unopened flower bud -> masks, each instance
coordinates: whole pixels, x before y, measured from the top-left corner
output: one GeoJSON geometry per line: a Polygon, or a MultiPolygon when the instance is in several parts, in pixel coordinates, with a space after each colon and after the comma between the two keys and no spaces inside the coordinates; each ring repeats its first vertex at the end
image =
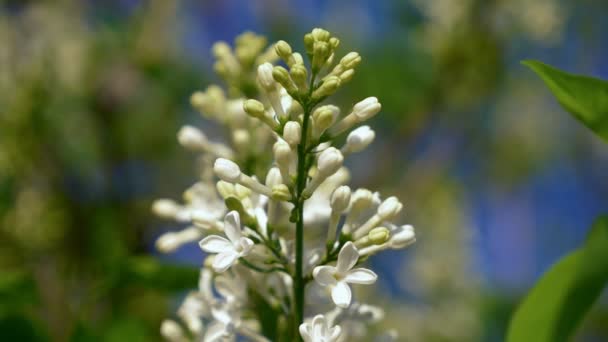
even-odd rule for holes
{"type": "Polygon", "coordinates": [[[314,28],[311,33],[313,38],[318,41],[328,41],[330,38],[330,34],[327,30],[320,28],[314,28]]]}
{"type": "Polygon", "coordinates": [[[253,117],[260,118],[264,117],[265,113],[265,109],[263,104],[260,102],[254,99],[249,99],[243,102],[243,109],[245,112],[253,117]]]}
{"type": "Polygon", "coordinates": [[[263,63],[258,67],[258,71],[257,76],[258,81],[264,90],[268,92],[276,91],[276,83],[272,75],[273,71],[273,65],[270,63],[263,63]]]}
{"type": "Polygon", "coordinates": [[[282,177],[280,171],[277,167],[273,167],[268,171],[265,182],[266,186],[272,188],[276,185],[284,183],[283,182],[282,177]]]}
{"type": "Polygon", "coordinates": [[[326,105],[318,108],[314,111],[312,115],[313,119],[313,134],[316,139],[326,130],[334,124],[336,120],[339,115],[339,108],[335,106],[331,105],[326,105]]]}
{"type": "Polygon", "coordinates": [[[293,64],[290,69],[290,73],[291,77],[295,83],[298,87],[300,91],[306,90],[308,85],[307,84],[307,71],[306,67],[302,64],[293,64]]]}
{"type": "Polygon", "coordinates": [[[248,188],[239,184],[235,184],[235,194],[237,198],[242,200],[243,199],[248,198],[251,194],[251,189],[248,188]]]}
{"type": "Polygon", "coordinates": [[[280,201],[287,201],[291,199],[291,195],[288,187],[284,184],[277,184],[272,187],[272,199],[280,201]]]}
{"type": "Polygon", "coordinates": [[[361,56],[356,52],[351,52],[346,55],[340,60],[340,65],[341,65],[346,69],[352,69],[358,66],[358,65],[361,61],[361,56]]]}
{"type": "Polygon", "coordinates": [[[283,131],[283,137],[284,139],[289,145],[293,147],[299,144],[301,139],[301,127],[299,123],[295,121],[290,121],[285,124],[283,131]]]}
{"type": "Polygon", "coordinates": [[[201,91],[196,91],[191,95],[190,100],[191,105],[195,108],[199,109],[204,107],[207,102],[207,97],[205,93],[201,91]]]}
{"type": "Polygon", "coordinates": [[[320,154],[317,161],[318,175],[328,177],[332,175],[336,172],[342,167],[343,161],[343,156],[340,151],[333,147],[329,147],[320,154]]]}
{"type": "Polygon", "coordinates": [[[221,41],[214,43],[212,47],[212,52],[216,58],[220,58],[228,54],[231,54],[231,49],[229,45],[225,42],[221,41]]]}
{"type": "Polygon", "coordinates": [[[388,242],[390,248],[394,249],[398,249],[406,247],[416,241],[414,227],[410,225],[405,225],[400,227],[399,227],[397,231],[391,236],[388,242]]]}
{"type": "Polygon", "coordinates": [[[304,43],[306,51],[306,52],[308,55],[312,55],[314,51],[314,45],[315,39],[312,33],[307,33],[309,34],[305,34],[304,39],[304,43]]]}
{"type": "Polygon", "coordinates": [[[204,150],[208,146],[208,142],[206,137],[202,131],[197,128],[192,126],[186,125],[181,128],[178,133],[178,142],[183,146],[189,149],[196,150],[204,150]]]}
{"type": "Polygon", "coordinates": [[[335,50],[339,45],[340,44],[340,40],[339,39],[335,37],[331,37],[329,40],[329,43],[332,48],[333,49],[335,50]]]}
{"type": "Polygon", "coordinates": [[[369,119],[378,113],[381,109],[381,105],[376,97],[369,97],[357,103],[353,108],[353,113],[358,119],[361,122],[369,119]]]}
{"type": "Polygon", "coordinates": [[[179,324],[172,320],[167,319],[162,322],[160,331],[162,336],[167,340],[171,342],[175,342],[182,341],[184,338],[183,330],[179,324]]]}
{"type": "Polygon", "coordinates": [[[276,163],[279,165],[279,168],[285,167],[289,167],[293,156],[293,152],[289,145],[286,141],[282,139],[278,139],[276,143],[273,146],[273,151],[276,163]]]}
{"type": "Polygon", "coordinates": [[[241,171],[238,165],[232,161],[224,158],[218,158],[214,164],[214,171],[219,178],[225,181],[235,183],[239,181],[241,175],[241,171]]]}
{"type": "Polygon", "coordinates": [[[342,152],[346,154],[349,153],[355,153],[363,150],[374,140],[375,136],[375,132],[368,126],[362,126],[352,131],[351,131],[347,137],[345,146],[342,148],[342,152]]]}
{"type": "Polygon", "coordinates": [[[330,200],[330,204],[333,213],[341,213],[348,208],[350,202],[351,194],[351,189],[347,186],[343,185],[335,189],[331,196],[330,200]]]}
{"type": "Polygon", "coordinates": [[[381,218],[385,220],[389,220],[395,217],[402,209],[403,205],[395,196],[391,196],[385,200],[381,203],[378,209],[378,214],[381,218]]]}
{"type": "Polygon", "coordinates": [[[339,75],[339,78],[342,84],[349,82],[353,77],[355,73],[356,72],[352,69],[350,69],[343,72],[339,75]]]}
{"type": "Polygon", "coordinates": [[[384,227],[378,227],[373,229],[368,233],[368,235],[369,239],[372,244],[380,245],[384,243],[389,240],[390,233],[388,229],[384,227]]]}
{"type": "Polygon", "coordinates": [[[236,151],[237,150],[243,150],[247,148],[251,142],[251,136],[248,130],[244,129],[235,129],[232,133],[232,139],[234,143],[236,151]]]}
{"type": "Polygon", "coordinates": [[[282,40],[280,40],[274,46],[276,54],[280,57],[287,62],[290,58],[292,54],[292,49],[290,45],[286,42],[282,40]]]}
{"type": "Polygon", "coordinates": [[[174,218],[181,209],[180,205],[174,201],[170,199],[158,199],[153,202],[152,209],[153,213],[160,217],[169,219],[174,218]]]}
{"type": "Polygon", "coordinates": [[[216,187],[217,190],[220,195],[225,199],[227,198],[235,195],[235,187],[233,183],[226,182],[226,181],[221,180],[217,182],[216,187]]]}
{"type": "Polygon", "coordinates": [[[324,81],[319,88],[315,90],[312,94],[313,98],[317,99],[325,97],[331,95],[337,91],[340,86],[341,82],[339,77],[335,76],[328,76],[324,81]]]}
{"type": "Polygon", "coordinates": [[[298,90],[295,84],[291,78],[288,71],[284,68],[280,66],[275,66],[273,69],[272,75],[275,81],[282,85],[286,89],[288,93],[294,93],[298,90]]]}

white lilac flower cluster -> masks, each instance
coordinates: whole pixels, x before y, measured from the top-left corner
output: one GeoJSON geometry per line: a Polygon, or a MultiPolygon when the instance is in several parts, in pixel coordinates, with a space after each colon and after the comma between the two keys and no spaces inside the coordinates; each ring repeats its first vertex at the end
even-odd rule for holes
{"type": "Polygon", "coordinates": [[[351,284],[369,285],[376,282],[377,274],[360,266],[368,257],[384,250],[405,248],[415,241],[413,226],[392,224],[404,207],[395,196],[382,199],[379,193],[362,188],[353,190],[346,185],[350,174],[343,164],[345,156],[361,151],[373,141],[375,135],[371,127],[359,125],[377,114],[382,107],[374,96],[360,101],[342,115],[338,106],[322,103],[352,78],[361,58],[357,52],[350,52],[338,61],[335,54],[340,41],[325,30],[317,28],[304,36],[308,68],[303,56],[283,40],[267,48],[265,38],[249,33],[238,36],[234,49],[224,42],[218,43],[212,48],[217,59],[215,69],[229,86],[226,94],[218,85],[192,95],[192,103],[203,115],[227,127],[230,134],[228,144],[212,142],[197,128],[185,125],[178,134],[179,144],[201,153],[201,180],[184,193],[185,204],[165,199],[154,202],[153,209],[159,216],[190,224],[181,231],[164,233],[157,241],[158,250],[169,253],[187,242],[198,241],[201,249],[208,254],[201,272],[199,290],[188,294],[177,313],[183,325],[174,320],[163,321],[161,332],[166,339],[173,341],[195,340],[212,341],[236,340],[237,336],[255,341],[342,341],[365,334],[365,325],[378,321],[383,315],[382,310],[353,300],[351,284]],[[320,306],[310,304],[312,295],[333,304],[333,310],[320,314],[320,306]],[[271,64],[281,60],[284,66],[271,64]]]}

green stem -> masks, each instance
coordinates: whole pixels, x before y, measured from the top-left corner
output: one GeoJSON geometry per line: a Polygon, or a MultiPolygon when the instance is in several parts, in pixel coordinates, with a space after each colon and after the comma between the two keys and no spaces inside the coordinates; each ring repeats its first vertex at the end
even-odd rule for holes
{"type": "Polygon", "coordinates": [[[316,75],[312,74],[308,94],[301,103],[304,110],[302,126],[301,142],[297,147],[298,163],[297,168],[296,191],[295,209],[297,214],[296,227],[296,251],[295,274],[293,284],[293,290],[295,302],[294,311],[293,338],[295,340],[300,341],[299,332],[299,325],[303,322],[304,314],[305,281],[303,275],[303,260],[304,204],[305,200],[302,195],[306,185],[308,170],[306,161],[307,153],[307,145],[308,129],[311,113],[314,106],[312,99],[312,93],[314,89],[314,80],[316,75]]]}

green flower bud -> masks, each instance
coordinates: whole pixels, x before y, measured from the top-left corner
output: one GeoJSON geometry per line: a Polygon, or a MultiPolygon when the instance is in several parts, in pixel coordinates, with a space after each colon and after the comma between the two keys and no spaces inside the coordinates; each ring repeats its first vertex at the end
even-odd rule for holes
{"type": "Polygon", "coordinates": [[[341,83],[345,83],[350,81],[353,77],[355,73],[353,69],[350,69],[345,71],[341,74],[339,76],[341,83]]]}
{"type": "Polygon", "coordinates": [[[280,57],[287,62],[291,56],[292,54],[292,49],[290,45],[286,42],[282,40],[280,40],[274,46],[276,54],[280,57]]]}
{"type": "Polygon", "coordinates": [[[278,184],[272,187],[272,199],[280,201],[287,201],[291,199],[291,195],[288,187],[284,184],[278,184]]]}
{"type": "Polygon", "coordinates": [[[288,71],[284,68],[280,66],[275,66],[273,69],[272,74],[273,78],[286,89],[288,93],[293,93],[297,92],[297,88],[295,84],[291,78],[288,71]]]}
{"type": "Polygon", "coordinates": [[[311,33],[309,33],[304,36],[304,41],[306,52],[308,55],[312,55],[314,51],[314,45],[315,39],[311,33]]]}
{"type": "Polygon", "coordinates": [[[329,39],[329,43],[333,50],[334,50],[339,46],[340,42],[341,41],[337,38],[333,37],[329,39]]]}
{"type": "Polygon", "coordinates": [[[346,55],[340,60],[340,64],[346,69],[352,69],[358,66],[358,65],[361,61],[361,56],[356,52],[351,52],[346,55]]]}
{"type": "Polygon", "coordinates": [[[326,30],[319,28],[314,28],[311,33],[314,39],[318,41],[328,41],[330,38],[330,33],[326,30]]]}
{"type": "Polygon", "coordinates": [[[265,115],[265,110],[264,105],[260,102],[256,100],[252,99],[249,99],[243,102],[243,110],[252,117],[261,118],[265,115]]]}
{"type": "Polygon", "coordinates": [[[217,182],[216,187],[216,188],[218,192],[222,197],[226,199],[227,198],[235,195],[235,188],[234,184],[224,181],[221,180],[217,182]]]}
{"type": "Polygon", "coordinates": [[[291,77],[293,80],[301,90],[305,90],[307,87],[307,71],[306,67],[302,64],[295,64],[291,67],[290,71],[291,77]]]}
{"type": "Polygon", "coordinates": [[[314,91],[312,95],[313,98],[318,99],[331,95],[340,87],[341,81],[339,77],[335,76],[328,76],[324,81],[319,88],[314,91]]]}
{"type": "Polygon", "coordinates": [[[368,233],[368,236],[369,240],[372,244],[379,245],[380,245],[384,243],[389,240],[390,234],[390,233],[388,229],[384,227],[378,227],[373,229],[368,233]]]}
{"type": "Polygon", "coordinates": [[[250,189],[239,184],[236,184],[235,187],[235,193],[236,197],[242,200],[243,199],[248,198],[251,194],[251,189],[250,189]]]}

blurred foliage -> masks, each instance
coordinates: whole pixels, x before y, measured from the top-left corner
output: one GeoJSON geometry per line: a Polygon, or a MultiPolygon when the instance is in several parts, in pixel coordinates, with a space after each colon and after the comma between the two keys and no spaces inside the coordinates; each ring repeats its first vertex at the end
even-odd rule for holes
{"type": "Polygon", "coordinates": [[[174,133],[180,120],[175,114],[183,110],[190,92],[198,84],[200,71],[192,65],[188,65],[175,47],[175,38],[171,33],[177,19],[175,4],[156,0],[111,26],[97,17],[91,22],[86,11],[96,10],[78,1],[24,1],[9,3],[0,17],[0,42],[2,46],[0,72],[0,264],[2,270],[0,318],[2,340],[27,340],[38,339],[67,340],[69,336],[110,334],[104,340],[131,340],[128,336],[141,335],[141,340],[156,339],[160,319],[167,312],[168,294],[196,284],[197,271],[165,266],[153,260],[133,259],[134,255],[147,253],[144,237],[151,221],[147,193],[156,175],[150,172],[174,152],[174,133]],[[124,322],[120,317],[132,317],[124,322]]]}
{"type": "MultiPolygon", "coordinates": [[[[391,14],[380,19],[388,30],[361,43],[356,35],[366,29],[365,22],[351,20],[368,14],[357,2],[339,6],[307,23],[301,2],[252,3],[237,9],[233,1],[50,1],[3,0],[0,7],[0,340],[14,341],[41,340],[75,341],[118,340],[157,340],[160,321],[171,314],[176,293],[196,286],[195,270],[162,263],[149,256],[153,229],[158,223],[149,212],[150,198],[174,194],[194,179],[188,159],[177,147],[175,133],[184,120],[190,94],[207,82],[202,71],[183,50],[210,44],[204,39],[231,38],[255,21],[263,24],[264,33],[290,41],[314,25],[325,26],[343,38],[342,46],[361,52],[364,60],[353,83],[340,92],[345,108],[369,94],[376,94],[383,104],[383,112],[372,125],[378,127],[377,138],[370,150],[350,158],[355,186],[374,187],[405,200],[408,216],[422,239],[410,252],[371,262],[404,265],[398,275],[380,274],[396,283],[381,285],[389,320],[380,329],[398,326],[410,340],[435,341],[502,340],[519,292],[495,288],[495,282],[484,283],[481,266],[476,265],[479,222],[474,219],[473,199],[481,188],[497,196],[514,191],[561,157],[583,176],[600,157],[596,144],[588,135],[557,119],[545,119],[555,109],[526,71],[508,64],[515,55],[539,53],[533,46],[543,46],[551,56],[569,55],[568,51],[587,51],[565,61],[581,69],[593,64],[593,56],[599,55],[605,26],[599,20],[608,8],[605,2],[587,0],[571,4],[556,0],[491,0],[419,0],[386,2],[391,14]],[[196,15],[200,21],[186,29],[204,29],[193,45],[180,30],[196,15]],[[576,45],[560,47],[567,27],[576,45]],[[239,11],[252,11],[256,18],[247,22],[239,11]]],[[[600,307],[583,325],[591,337],[606,336],[607,312],[600,307]]],[[[597,186],[597,195],[606,194],[606,187],[597,186]]],[[[537,223],[536,217],[524,217],[521,221],[537,223]]]]}
{"type": "Polygon", "coordinates": [[[608,281],[608,217],[604,216],[598,219],[591,230],[585,243],[582,247],[566,256],[553,266],[540,280],[519,307],[512,319],[506,341],[512,342],[525,341],[564,341],[569,340],[592,304],[597,300],[608,281]]]}

